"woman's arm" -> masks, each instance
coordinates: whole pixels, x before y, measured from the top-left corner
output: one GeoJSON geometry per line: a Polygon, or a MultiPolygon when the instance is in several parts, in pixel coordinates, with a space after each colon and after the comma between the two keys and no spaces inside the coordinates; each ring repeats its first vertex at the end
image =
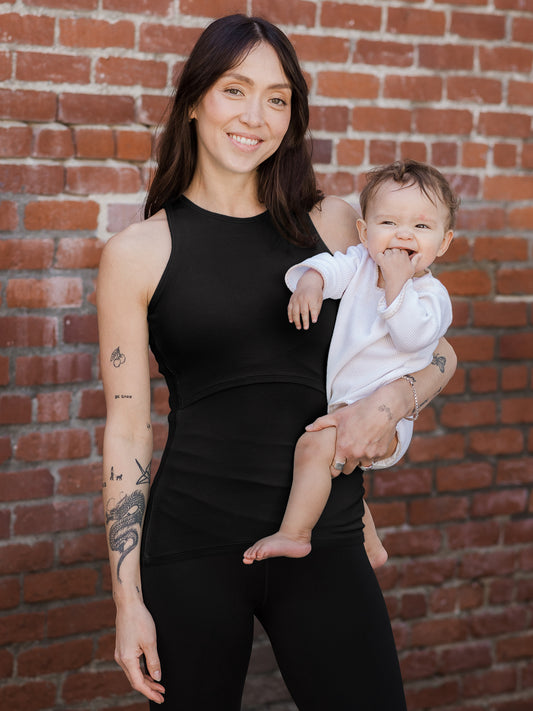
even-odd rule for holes
{"type": "Polygon", "coordinates": [[[132,686],[153,701],[162,702],[164,689],[158,682],[161,678],[154,623],[142,600],[139,559],[141,535],[149,489],[152,451],[152,433],[150,415],[150,388],[147,317],[148,290],[146,260],[144,256],[143,239],[139,239],[140,226],[135,226],[112,238],[103,251],[97,283],[97,299],[101,368],[107,411],[103,453],[103,498],[114,598],[117,610],[116,625],[117,629],[115,659],[123,668],[132,686]],[[144,662],[148,673],[142,670],[144,662]]]}
{"type": "MultiPolygon", "coordinates": [[[[401,418],[415,416],[416,406],[412,386],[403,378],[379,388],[369,396],[351,405],[341,408],[333,413],[319,418],[306,429],[312,431],[335,425],[337,429],[336,450],[332,464],[336,461],[347,461],[343,473],[350,473],[360,463],[369,467],[374,459],[384,458],[389,450],[396,431],[396,424],[401,418]]],[[[455,353],[447,341],[442,337],[434,354],[431,364],[422,370],[409,376],[416,390],[419,411],[426,406],[445,386],[454,374],[457,363],[455,353]]],[[[340,473],[331,467],[331,472],[334,477],[340,473]]]]}

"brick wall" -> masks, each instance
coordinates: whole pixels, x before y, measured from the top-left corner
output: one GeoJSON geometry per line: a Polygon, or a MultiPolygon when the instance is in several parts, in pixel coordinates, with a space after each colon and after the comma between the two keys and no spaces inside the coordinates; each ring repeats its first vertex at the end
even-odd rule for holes
{"type": "MultiPolygon", "coordinates": [[[[0,394],[0,645],[0,707],[12,710],[146,710],[112,661],[113,617],[99,492],[104,403],[98,377],[94,282],[102,241],[138,216],[148,176],[152,132],[162,113],[173,76],[208,19],[234,10],[262,14],[281,25],[293,39],[310,82],[316,166],[324,189],[355,201],[366,168],[403,156],[431,161],[447,174],[463,198],[457,239],[437,270],[454,297],[455,317],[450,336],[461,363],[445,393],[421,415],[405,464],[367,477],[374,513],[391,557],[379,575],[389,606],[400,653],[410,710],[475,711],[525,711],[533,708],[533,458],[532,335],[533,149],[533,0],[417,0],[342,2],[319,0],[5,0],[0,3],[0,394]]],[[[264,637],[259,629],[244,703],[247,709],[293,710],[264,637]]],[[[166,394],[161,380],[154,378],[155,447],[161,451],[165,435],[166,394]]]]}

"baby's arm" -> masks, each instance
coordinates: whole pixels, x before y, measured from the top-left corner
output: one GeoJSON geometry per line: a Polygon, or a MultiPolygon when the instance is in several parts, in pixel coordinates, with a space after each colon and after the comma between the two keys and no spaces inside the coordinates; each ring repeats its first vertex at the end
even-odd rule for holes
{"type": "Polygon", "coordinates": [[[288,304],[288,317],[290,323],[294,323],[295,327],[299,330],[303,327],[306,331],[309,327],[309,317],[312,323],[316,323],[322,305],[324,280],[319,272],[313,269],[308,269],[300,278],[288,304]]]}

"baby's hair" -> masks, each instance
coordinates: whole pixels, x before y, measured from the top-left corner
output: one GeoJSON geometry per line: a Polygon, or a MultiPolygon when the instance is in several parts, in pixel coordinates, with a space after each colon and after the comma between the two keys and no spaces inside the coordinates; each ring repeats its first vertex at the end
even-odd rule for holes
{"type": "Polygon", "coordinates": [[[453,229],[455,225],[456,215],[460,201],[443,175],[433,166],[410,159],[394,162],[388,165],[376,168],[367,173],[367,182],[360,195],[360,204],[362,216],[365,220],[369,204],[382,184],[390,180],[398,183],[404,187],[416,184],[424,194],[435,204],[437,198],[447,207],[449,214],[446,230],[453,229]]]}

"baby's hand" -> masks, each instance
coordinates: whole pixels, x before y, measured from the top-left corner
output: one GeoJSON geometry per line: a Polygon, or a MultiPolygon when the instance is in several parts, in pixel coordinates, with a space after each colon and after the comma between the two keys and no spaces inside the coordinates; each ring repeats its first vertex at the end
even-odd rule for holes
{"type": "Polygon", "coordinates": [[[312,269],[308,269],[299,280],[296,288],[290,299],[288,306],[288,314],[289,322],[294,324],[299,331],[303,326],[304,330],[308,330],[310,321],[314,324],[317,320],[320,312],[323,299],[323,290],[324,282],[320,273],[312,269]]]}
{"type": "Polygon", "coordinates": [[[405,249],[392,248],[378,254],[375,261],[379,266],[384,283],[386,301],[389,306],[401,291],[405,283],[416,274],[417,268],[422,256],[417,253],[410,258],[409,254],[405,249]]]}

